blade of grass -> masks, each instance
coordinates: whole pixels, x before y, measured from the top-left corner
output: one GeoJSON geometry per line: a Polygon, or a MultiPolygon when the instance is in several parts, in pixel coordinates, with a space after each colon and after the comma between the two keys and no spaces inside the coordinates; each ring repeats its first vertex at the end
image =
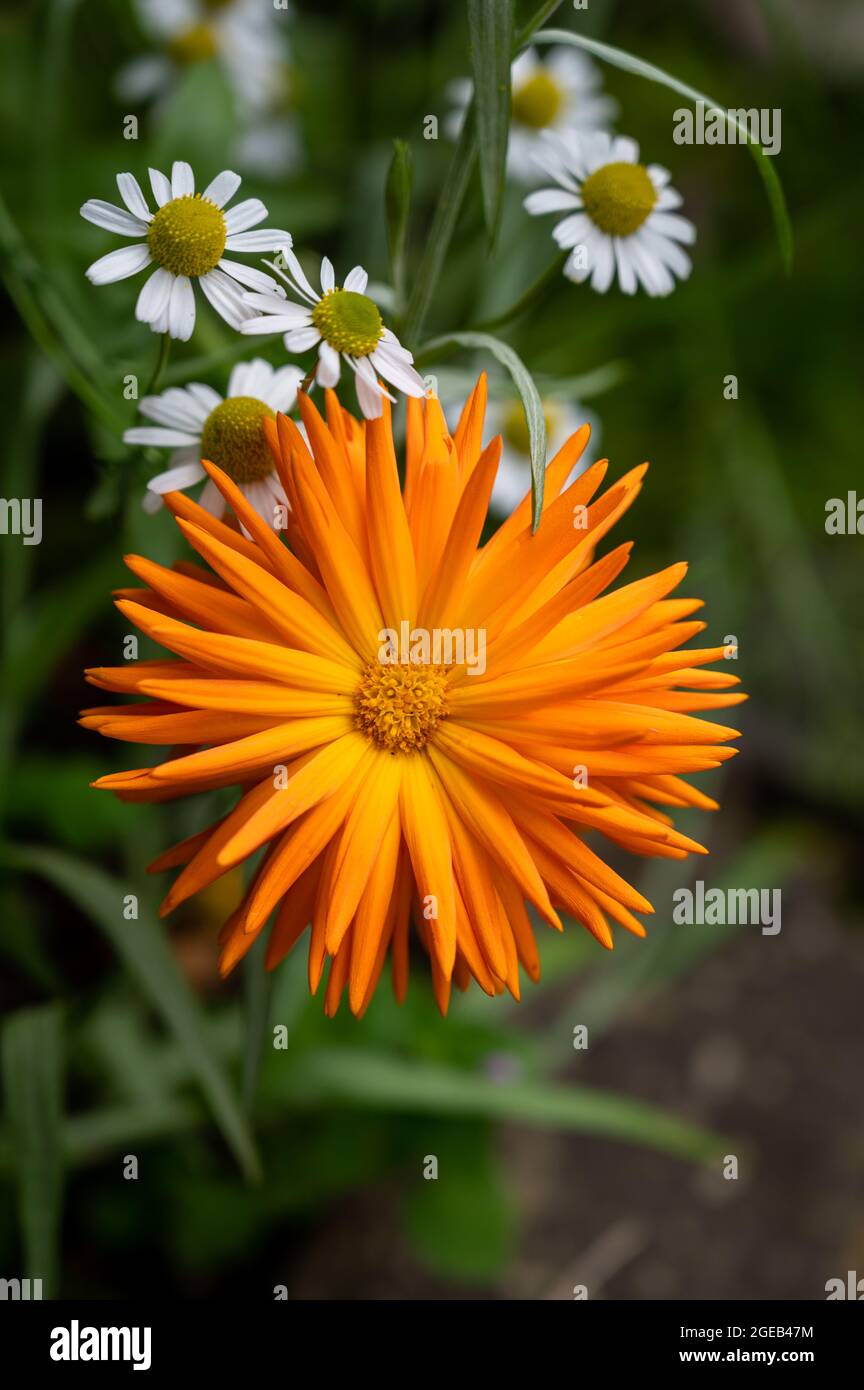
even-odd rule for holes
{"type": "Polygon", "coordinates": [[[200,1006],[184,979],[162,932],[149,920],[146,908],[138,920],[128,921],[123,917],[122,907],[128,886],[62,852],[35,846],[11,846],[3,850],[3,857],[11,866],[43,877],[67,896],[101,929],[144,991],[148,1001],[183,1048],[193,1074],[209,1104],[214,1117],[245,1175],[252,1180],[260,1178],[260,1165],[252,1133],[234,1091],[210,1047],[200,1006]]]}
{"type": "Polygon", "coordinates": [[[64,1169],[62,1131],[62,1104],[64,1068],[61,1012],[57,1004],[21,1010],[7,1019],[2,1031],[2,1063],[5,1103],[13,1160],[17,1172],[20,1218],[27,1279],[41,1279],[43,1298],[55,1297],[59,1267],[60,1223],[64,1169]]]}
{"type": "Polygon", "coordinates": [[[495,1084],[485,1075],[438,1063],[408,1060],[356,1048],[309,1050],[286,1079],[286,1098],[294,1103],[318,1106],[329,1102],[403,1112],[482,1117],[617,1139],[693,1160],[715,1159],[723,1150],[723,1140],[653,1106],[609,1092],[532,1080],[513,1084],[495,1084]]]}
{"type": "Polygon", "coordinates": [[[467,331],[443,335],[423,345],[418,354],[418,360],[429,359],[437,352],[452,346],[474,348],[490,352],[508,372],[522,400],[528,429],[532,486],[532,525],[535,532],[539,524],[542,511],[545,475],[547,435],[542,401],[530,373],[512,347],[487,333],[467,331]]]}
{"type": "Polygon", "coordinates": [[[494,243],[499,226],[505,177],[511,110],[510,54],[513,40],[513,0],[467,0],[470,54],[474,81],[475,114],[478,143],[480,176],[484,213],[490,244],[494,243]]]}

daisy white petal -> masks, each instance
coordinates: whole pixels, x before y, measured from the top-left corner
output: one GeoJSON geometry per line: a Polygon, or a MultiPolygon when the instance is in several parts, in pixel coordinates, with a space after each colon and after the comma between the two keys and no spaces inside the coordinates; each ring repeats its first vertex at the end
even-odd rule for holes
{"type": "Polygon", "coordinates": [[[120,248],[105,255],[90,265],[85,272],[88,279],[95,285],[102,285],[115,282],[132,276],[149,264],[151,259],[149,248],[145,243],[120,248]]]}
{"type": "Polygon", "coordinates": [[[147,485],[148,489],[160,495],[170,491],[181,490],[194,484],[207,476],[206,472],[199,462],[194,462],[173,467],[149,479],[147,485]]]}
{"type": "Polygon", "coordinates": [[[358,401],[364,417],[368,419],[376,419],[381,417],[383,413],[383,400],[381,392],[377,386],[372,386],[361,374],[355,373],[355,383],[358,401]]]}
{"type": "Polygon", "coordinates": [[[286,334],[285,339],[286,346],[290,352],[303,352],[317,345],[321,336],[314,324],[308,327],[296,329],[286,334]]]}
{"type": "Polygon", "coordinates": [[[575,194],[563,189],[543,189],[530,194],[525,199],[523,204],[527,211],[533,215],[539,215],[551,212],[570,209],[579,205],[579,199],[575,194]]]}
{"type": "Polygon", "coordinates": [[[619,136],[614,138],[612,149],[612,156],[614,160],[632,163],[637,163],[639,156],[639,144],[630,137],[619,136]]]}
{"type": "Polygon", "coordinates": [[[344,280],[343,287],[345,290],[362,294],[366,292],[368,281],[368,275],[364,268],[358,265],[352,268],[348,273],[344,280]]]}
{"type": "Polygon", "coordinates": [[[253,394],[248,384],[253,372],[253,363],[241,362],[234,366],[229,377],[227,392],[227,398],[238,396],[253,394]]]}
{"type": "Polygon", "coordinates": [[[139,237],[146,235],[147,223],[127,211],[107,202],[91,199],[84,203],[80,210],[81,216],[95,225],[121,235],[139,237]]]}
{"type": "Polygon", "coordinates": [[[158,208],[162,207],[173,198],[171,183],[164,173],[152,167],[148,170],[152,192],[158,208]]]}
{"type": "Polygon", "coordinates": [[[152,217],[137,179],[130,173],[118,173],[116,182],[122,199],[132,215],[147,223],[151,221],[152,217]]]}
{"type": "Polygon", "coordinates": [[[262,394],[262,398],[273,410],[286,413],[292,408],[296,400],[297,390],[304,374],[300,369],[292,366],[286,366],[275,372],[271,382],[262,394]]]}
{"type": "Polygon", "coordinates": [[[225,244],[226,249],[233,252],[239,251],[246,252],[284,252],[285,248],[290,245],[290,234],[280,229],[262,229],[257,231],[242,232],[228,235],[225,244]]]}
{"type": "Polygon", "coordinates": [[[198,504],[210,514],[218,518],[222,516],[225,509],[225,502],[218,488],[211,478],[208,481],[197,498],[198,504]]]}
{"type": "Polygon", "coordinates": [[[669,182],[671,178],[670,171],[663,166],[657,164],[647,165],[647,171],[652,181],[658,189],[666,186],[669,182]]]}
{"type": "Polygon", "coordinates": [[[326,294],[335,288],[335,272],[331,261],[326,256],[322,259],[320,275],[322,292],[326,294]]]}
{"type": "Polygon", "coordinates": [[[196,409],[202,411],[204,418],[215,408],[222,403],[223,398],[210,386],[203,383],[189,383],[185,391],[193,398],[196,409]]]}
{"type": "Polygon", "coordinates": [[[694,224],[687,219],[676,214],[663,212],[657,212],[649,220],[649,224],[657,231],[668,237],[686,244],[691,244],[695,243],[696,231],[694,224]]]}
{"type": "Polygon", "coordinates": [[[228,210],[224,214],[227,231],[229,236],[241,233],[261,222],[267,215],[267,208],[260,199],[250,198],[228,210]]]}
{"type": "Polygon", "coordinates": [[[626,294],[631,295],[635,293],[638,284],[633,260],[629,253],[627,240],[619,238],[613,239],[620,288],[626,294]]]}
{"type": "Polygon", "coordinates": [[[200,277],[199,283],[203,292],[214,309],[231,327],[241,330],[249,315],[248,307],[244,302],[242,293],[237,285],[221,270],[215,269],[200,277]]]}
{"type": "Polygon", "coordinates": [[[381,376],[405,394],[416,397],[425,397],[426,387],[425,382],[413,366],[408,365],[384,346],[372,353],[369,360],[381,376]]]}
{"type": "Polygon", "coordinates": [[[204,190],[202,196],[221,208],[234,196],[242,181],[239,175],[229,170],[224,170],[217,175],[204,190]]]}
{"type": "Polygon", "coordinates": [[[641,231],[640,238],[648,250],[680,279],[687,279],[693,266],[691,260],[678,243],[655,230],[653,223],[649,222],[641,231]]]}
{"type": "Polygon", "coordinates": [[[252,292],[244,295],[244,301],[251,307],[262,310],[271,315],[278,316],[285,320],[284,328],[275,331],[283,331],[290,327],[294,328],[308,325],[312,321],[311,311],[307,306],[294,303],[288,300],[274,295],[252,292]]]}
{"type": "Polygon", "coordinates": [[[588,216],[582,212],[577,212],[564,219],[553,228],[552,235],[558,246],[564,249],[580,244],[593,226],[588,216]]]}
{"type": "Polygon", "coordinates": [[[139,403],[139,413],[159,424],[186,432],[199,432],[209,410],[202,407],[190,390],[173,387],[156,396],[146,396],[139,403]]]}
{"type": "Polygon", "coordinates": [[[605,293],[611,284],[615,273],[615,256],[611,238],[600,238],[596,243],[594,264],[592,269],[591,282],[592,288],[601,293],[605,293]]]}
{"type": "Polygon", "coordinates": [[[193,195],[195,191],[194,175],[191,167],[186,161],[175,161],[172,166],[171,185],[173,198],[178,198],[193,195]]]}
{"type": "Polygon", "coordinates": [[[149,324],[159,319],[167,309],[174,278],[165,268],[159,267],[148,278],[140,291],[136,305],[135,316],[141,322],[149,324]]]}
{"type": "Polygon", "coordinates": [[[283,256],[292,276],[301,295],[306,297],[313,304],[317,303],[320,297],[312,288],[292,247],[288,246],[283,252],[283,256]]]}
{"type": "Polygon", "coordinates": [[[246,335],[272,335],[278,333],[283,333],[287,336],[308,326],[308,320],[299,321],[290,315],[276,314],[266,314],[245,319],[239,326],[239,330],[246,335]]]}
{"type": "Polygon", "coordinates": [[[223,270],[239,283],[264,291],[272,287],[275,294],[276,285],[271,276],[255,267],[246,265],[223,257],[218,263],[219,268],[223,270]]]}
{"type": "Polygon", "coordinates": [[[316,375],[316,379],[319,385],[326,388],[336,387],[340,377],[340,354],[326,342],[322,341],[319,347],[319,361],[316,375]]]}
{"type": "Polygon", "coordinates": [[[171,337],[181,341],[188,341],[192,334],[194,328],[196,312],[194,295],[190,279],[185,276],[174,277],[168,307],[168,332],[171,337]]]}
{"type": "Polygon", "coordinates": [[[131,445],[154,447],[174,447],[191,446],[197,442],[197,436],[178,430],[147,426],[135,427],[125,431],[123,437],[124,442],[131,445]]]}

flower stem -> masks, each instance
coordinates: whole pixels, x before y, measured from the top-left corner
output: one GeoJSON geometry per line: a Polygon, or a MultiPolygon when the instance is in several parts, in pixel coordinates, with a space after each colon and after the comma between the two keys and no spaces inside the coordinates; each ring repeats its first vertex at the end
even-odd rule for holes
{"type": "Polygon", "coordinates": [[[471,326],[472,331],[488,331],[502,327],[521,315],[542,298],[550,285],[558,280],[569,253],[565,252],[558,256],[519,299],[497,316],[471,326]]]}
{"type": "Polygon", "coordinates": [[[154,394],[157,390],[169,360],[172,339],[166,332],[161,338],[159,352],[152,376],[144,393],[145,396],[154,394]]]}

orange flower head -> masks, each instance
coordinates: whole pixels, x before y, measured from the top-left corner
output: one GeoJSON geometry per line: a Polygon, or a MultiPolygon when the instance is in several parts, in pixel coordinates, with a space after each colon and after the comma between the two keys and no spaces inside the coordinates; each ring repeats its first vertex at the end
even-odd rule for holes
{"type": "Polygon", "coordinates": [[[600,493],[607,462],[597,462],[568,482],[588,440],[586,425],[547,464],[542,524],[532,531],[530,496],[480,545],[502,441],[481,444],[487,383],[481,376],[451,436],[437,400],[408,400],[404,487],[401,483],[389,417],[358,423],[329,391],[325,419],[302,392],[299,403],[309,443],[284,415],[264,424],[289,505],[282,537],[257,514],[224,471],[204,463],[237,521],[218,520],[180,492],[164,499],[202,563],[181,562],[170,569],[135,555],[126,562],[143,587],[119,591],[121,613],[172,655],[87,672],[92,685],[144,697],[144,702],[86,710],[81,722],[109,737],[170,747],[166,761],[98,779],[124,801],[160,801],[231,786],[239,797],[230,813],[163,854],[150,869],[181,869],[162,906],[165,914],[263,850],[242,901],[221,929],[221,969],[226,975],[270,924],[266,964],[273,969],[308,929],[309,988],[316,992],[329,960],[324,1008],[332,1016],[345,989],[354,1014],[365,1012],[389,956],[396,997],[405,997],[412,933],[428,956],[437,1003],[446,1012],[452,983],[520,997],[520,969],[536,981],[540,970],[535,923],[562,930],[562,912],[612,948],[611,921],[641,937],[651,905],[586,842],[589,830],[640,855],[680,858],[703,847],[676,830],[664,808],[717,806],[681,776],[716,767],[736,751],[724,745],[737,731],[694,715],[740,701],[736,676],[709,670],[725,649],[681,647],[705,627],[691,618],[700,601],[668,597],[686,575],[683,563],[611,591],[630,556],[629,543],[597,558],[596,548],[638,495],[647,466],[637,468],[600,493]]]}

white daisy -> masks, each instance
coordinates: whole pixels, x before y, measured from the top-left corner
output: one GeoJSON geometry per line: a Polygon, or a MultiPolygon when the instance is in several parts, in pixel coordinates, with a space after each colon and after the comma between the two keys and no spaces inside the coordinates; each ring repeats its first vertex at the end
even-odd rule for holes
{"type": "Polygon", "coordinates": [[[631,139],[597,132],[589,134],[547,137],[538,161],[559,186],[534,192],[525,199],[525,208],[534,215],[562,211],[569,213],[553,230],[553,238],[562,249],[573,248],[564,268],[565,276],[579,283],[589,278],[593,289],[605,293],[617,274],[621,290],[632,295],[640,282],[651,296],[664,296],[674,290],[675,278],[686,279],[692,263],[680,244],[695,241],[695,225],[672,210],[681,205],[681,196],[669,186],[670,173],[660,166],[639,164],[639,146],[631,139]]]}
{"type": "Polygon", "coordinates": [[[245,296],[247,304],[265,312],[242,323],[240,331],[250,334],[283,333],[287,351],[299,354],[317,346],[318,358],[313,377],[321,387],[335,387],[340,379],[342,358],[354,371],[359,404],[365,418],[378,418],[382,412],[382,395],[394,398],[379,384],[378,375],[406,394],[419,397],[425,395],[425,383],[413,365],[413,355],[401,345],[392,331],[384,326],[376,303],[366,294],[368,274],[358,265],[348,273],[341,288],[336,286],[334,268],[326,256],[321,263],[321,294],[313,289],[289,245],[281,257],[290,274],[284,272],[276,263],[267,262],[304,303],[298,304],[272,293],[250,293],[245,296]]]}
{"type": "MultiPolygon", "coordinates": [[[[509,171],[520,183],[538,183],[538,170],[534,159],[542,132],[584,131],[607,128],[617,113],[617,103],[602,92],[602,80],[598,69],[587,55],[569,46],[551,48],[545,61],[541,61],[534,49],[526,49],[511,66],[512,110],[507,162],[509,171]]],[[[458,134],[473,89],[470,80],[450,84],[449,93],[459,106],[449,117],[448,128],[452,135],[458,134]]]]}
{"type": "MultiPolygon", "coordinates": [[[[276,412],[288,413],[295,403],[302,372],[291,364],[277,370],[261,358],[233,367],[224,400],[212,387],[194,382],[183,388],[170,388],[158,395],[142,398],[139,407],[141,414],[156,424],[127,430],[123,437],[126,444],[173,449],[170,469],[150,479],[144,502],[146,511],[159,510],[162,493],[189,488],[207,477],[200,459],[215,463],[236,482],[253,507],[271,525],[279,529],[277,508],[289,506],[262,429],[264,418],[275,418],[276,412]]],[[[209,511],[220,516],[225,503],[214,482],[208,480],[197,501],[209,511]]]]}
{"type": "Polygon", "coordinates": [[[135,6],[143,31],[157,43],[160,51],[136,57],[120,71],[117,82],[118,94],[132,101],[148,100],[166,93],[179,72],[198,62],[215,60],[223,67],[243,116],[266,110],[284,95],[287,78],[287,54],[284,39],[284,15],[264,0],[135,0],[135,6]]]}
{"type": "Polygon", "coordinates": [[[117,184],[125,208],[93,198],[80,207],[81,215],[96,225],[129,238],[145,238],[102,257],[85,271],[92,283],[100,285],[128,278],[153,263],[158,267],[145,283],[136,302],[136,318],[158,333],[168,333],[172,338],[188,340],[194,328],[196,311],[191,279],[197,279],[205,296],[223,319],[236,329],[251,315],[240,286],[279,291],[276,282],[266,273],[223,256],[226,251],[247,253],[279,250],[290,244],[290,234],[277,229],[250,230],[267,217],[267,209],[259,199],[251,198],[223,212],[225,205],[238,190],[242,179],[228,169],[217,175],[201,194],[196,193],[194,174],[188,162],[174,162],[171,179],[153,168],[148,171],[157,210],[152,214],[135,177],[130,173],[117,174],[117,184]]]}

